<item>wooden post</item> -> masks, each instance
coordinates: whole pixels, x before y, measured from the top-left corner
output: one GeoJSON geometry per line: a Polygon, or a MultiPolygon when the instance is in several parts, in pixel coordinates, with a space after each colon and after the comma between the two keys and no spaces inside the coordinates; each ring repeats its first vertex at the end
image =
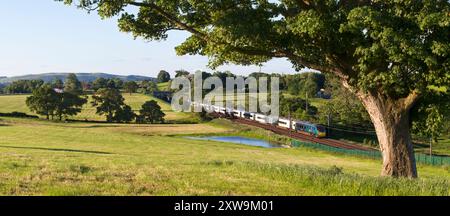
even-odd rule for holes
{"type": "Polygon", "coordinates": [[[327,123],[328,127],[327,129],[328,135],[327,133],[328,137],[331,133],[330,130],[331,132],[330,128],[331,124],[331,115],[332,114],[328,113],[327,118],[327,123]]]}
{"type": "Polygon", "coordinates": [[[432,143],[433,139],[434,138],[430,137],[430,145],[429,152],[431,158],[432,156],[432,143]]]}
{"type": "Polygon", "coordinates": [[[292,129],[291,120],[291,110],[289,105],[288,119],[289,119],[288,127],[289,125],[289,137],[291,137],[291,127],[292,129]]]}
{"type": "Polygon", "coordinates": [[[308,93],[306,90],[306,113],[308,116],[308,93]]]}

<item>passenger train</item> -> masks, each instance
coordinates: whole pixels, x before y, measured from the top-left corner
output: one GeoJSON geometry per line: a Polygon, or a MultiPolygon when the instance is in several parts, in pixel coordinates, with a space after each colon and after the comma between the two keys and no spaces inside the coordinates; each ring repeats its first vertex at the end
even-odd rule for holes
{"type": "Polygon", "coordinates": [[[326,131],[324,127],[320,125],[304,121],[291,120],[284,118],[277,118],[258,113],[250,112],[223,107],[193,102],[190,104],[193,106],[200,106],[207,111],[213,112],[217,113],[250,120],[265,124],[269,124],[283,128],[290,129],[303,132],[319,138],[326,137],[326,131]]]}

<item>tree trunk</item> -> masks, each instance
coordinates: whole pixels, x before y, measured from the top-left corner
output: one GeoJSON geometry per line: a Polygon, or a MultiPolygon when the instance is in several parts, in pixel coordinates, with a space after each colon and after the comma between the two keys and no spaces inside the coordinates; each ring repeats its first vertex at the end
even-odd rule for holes
{"type": "Polygon", "coordinates": [[[107,122],[110,122],[108,123],[112,122],[113,117],[113,113],[112,112],[108,112],[107,118],[107,122]]]}
{"type": "Polygon", "coordinates": [[[400,177],[417,178],[417,172],[415,159],[410,132],[410,124],[409,119],[411,106],[415,101],[417,97],[415,93],[405,98],[397,99],[393,99],[386,96],[369,93],[358,95],[366,108],[374,125],[383,158],[383,165],[381,175],[384,176],[400,177]]]}

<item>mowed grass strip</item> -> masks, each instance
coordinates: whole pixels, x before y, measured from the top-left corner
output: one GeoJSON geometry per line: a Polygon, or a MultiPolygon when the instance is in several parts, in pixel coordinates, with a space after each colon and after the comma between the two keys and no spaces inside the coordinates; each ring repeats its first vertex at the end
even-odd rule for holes
{"type": "Polygon", "coordinates": [[[0,194],[5,195],[450,195],[449,187],[450,173],[448,168],[418,165],[420,180],[397,180],[378,177],[381,165],[381,161],[336,155],[301,148],[295,149],[271,149],[219,142],[186,139],[179,134],[192,135],[198,133],[226,133],[234,128],[220,127],[210,124],[178,125],[171,127],[164,125],[140,125],[77,123],[55,123],[39,120],[3,118],[0,130],[0,194]]]}

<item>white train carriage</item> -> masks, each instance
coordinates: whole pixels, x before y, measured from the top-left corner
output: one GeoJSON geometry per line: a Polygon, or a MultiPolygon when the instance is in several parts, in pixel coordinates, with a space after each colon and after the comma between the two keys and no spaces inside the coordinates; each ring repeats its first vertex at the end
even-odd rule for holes
{"type": "Polygon", "coordinates": [[[211,108],[213,112],[219,113],[220,111],[220,107],[218,106],[212,105],[211,108]]]}
{"type": "Polygon", "coordinates": [[[261,123],[265,123],[263,124],[267,123],[267,116],[262,114],[255,113],[254,115],[254,117],[255,115],[254,120],[261,123]]]}
{"type": "Polygon", "coordinates": [[[243,115],[244,112],[240,110],[232,110],[232,113],[234,117],[243,118],[244,118],[243,115]]]}
{"type": "Polygon", "coordinates": [[[279,120],[279,118],[277,117],[267,116],[266,121],[266,123],[273,125],[277,125],[279,120]]]}
{"type": "Polygon", "coordinates": [[[227,110],[225,107],[219,107],[219,113],[224,114],[226,114],[227,110]]]}
{"type": "Polygon", "coordinates": [[[202,104],[203,107],[206,112],[213,112],[214,110],[212,106],[207,104],[202,104]]]}
{"type": "Polygon", "coordinates": [[[233,115],[233,110],[235,109],[227,107],[226,108],[226,112],[229,116],[233,115]]]}
{"type": "Polygon", "coordinates": [[[278,121],[278,125],[279,127],[288,128],[286,129],[291,128],[291,121],[288,119],[279,118],[278,121]]]}
{"type": "Polygon", "coordinates": [[[255,120],[255,113],[245,112],[242,114],[243,118],[251,120],[255,120]]]}
{"type": "Polygon", "coordinates": [[[291,120],[291,128],[294,130],[296,130],[297,127],[296,126],[298,122],[298,121],[293,120],[292,122],[291,120]]]}

